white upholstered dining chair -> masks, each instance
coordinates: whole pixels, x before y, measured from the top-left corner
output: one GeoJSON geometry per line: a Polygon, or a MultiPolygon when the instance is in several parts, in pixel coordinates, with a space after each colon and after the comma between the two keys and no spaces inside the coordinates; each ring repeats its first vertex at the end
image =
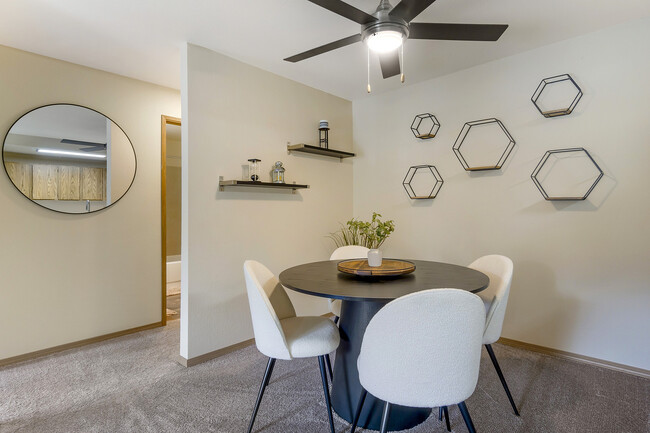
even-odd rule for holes
{"type": "Polygon", "coordinates": [[[335,324],[327,318],[313,316],[297,317],[293,306],[284,288],[270,270],[259,262],[248,260],[243,265],[256,345],[259,351],[269,358],[247,432],[251,432],[264,392],[269,382],[276,359],[289,360],[296,358],[318,357],[329,422],[331,433],[334,433],[334,429],[327,377],[325,369],[325,356],[337,348],[340,340],[339,331],[335,324]]]}
{"type": "Polygon", "coordinates": [[[381,424],[381,433],[388,431],[391,404],[422,408],[445,407],[457,403],[470,433],[476,432],[464,401],[473,394],[478,380],[481,344],[485,323],[484,307],[479,296],[466,291],[455,289],[431,289],[404,296],[389,303],[372,318],[366,329],[357,363],[360,382],[363,388],[350,432],[354,433],[367,393],[385,402],[381,424]]]}
{"type": "MultiPolygon", "coordinates": [[[[367,258],[369,249],[362,246],[351,245],[339,247],[330,255],[330,260],[342,260],[360,258],[367,258]]],[[[328,299],[330,312],[334,314],[335,318],[333,322],[338,323],[341,313],[341,307],[342,303],[340,300],[332,299],[328,299]]]]}
{"type": "Polygon", "coordinates": [[[487,255],[477,259],[472,263],[468,267],[479,271],[489,276],[490,282],[489,287],[477,294],[483,301],[485,305],[486,315],[486,324],[482,343],[484,344],[501,382],[515,414],[519,417],[519,413],[491,345],[497,341],[501,335],[512,279],[513,273],[513,264],[512,260],[505,256],[499,255],[487,255]]]}

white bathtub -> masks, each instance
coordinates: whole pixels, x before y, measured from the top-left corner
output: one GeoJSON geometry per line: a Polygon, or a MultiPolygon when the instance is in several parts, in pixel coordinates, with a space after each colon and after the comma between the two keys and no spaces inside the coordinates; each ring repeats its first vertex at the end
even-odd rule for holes
{"type": "Polygon", "coordinates": [[[180,292],[181,268],[181,256],[168,256],[166,264],[166,272],[167,296],[181,293],[180,292]]]}

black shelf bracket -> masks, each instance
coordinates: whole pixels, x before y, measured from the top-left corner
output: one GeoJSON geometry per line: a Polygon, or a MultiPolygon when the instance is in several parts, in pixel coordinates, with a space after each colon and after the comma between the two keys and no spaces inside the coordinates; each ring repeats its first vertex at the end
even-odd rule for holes
{"type": "Polygon", "coordinates": [[[466,171],[477,171],[496,170],[500,169],[507,159],[512,151],[516,142],[500,120],[493,118],[488,118],[465,123],[458,136],[452,148],[458,160],[466,171]],[[487,164],[478,166],[473,166],[468,163],[461,149],[467,139],[477,133],[481,127],[486,128],[497,128],[494,132],[497,136],[499,141],[498,146],[503,148],[501,155],[497,161],[496,157],[487,164]]]}
{"type": "Polygon", "coordinates": [[[259,188],[282,189],[291,189],[295,195],[297,189],[308,189],[310,185],[291,183],[293,184],[285,183],[277,183],[257,181],[229,180],[219,180],[219,190],[224,191],[226,187],[248,187],[259,188]]]}
{"type": "Polygon", "coordinates": [[[417,166],[411,166],[408,170],[403,182],[403,186],[407,193],[411,199],[431,199],[435,198],[443,185],[444,181],[436,167],[431,165],[419,165],[417,166]],[[416,175],[418,176],[417,181],[416,180],[416,175]],[[427,180],[420,180],[424,178],[427,180]]]}
{"type": "Polygon", "coordinates": [[[542,79],[531,99],[533,103],[538,110],[544,117],[549,118],[557,117],[571,114],[581,98],[583,94],[581,89],[569,74],[564,74],[542,79]],[[567,87],[564,89],[560,89],[567,93],[561,106],[559,107],[554,107],[546,100],[551,90],[563,84],[567,87]]]}
{"type": "Polygon", "coordinates": [[[331,157],[335,158],[339,158],[341,162],[345,158],[355,157],[354,153],[337,150],[316,146],[305,144],[297,144],[293,145],[287,145],[287,151],[290,155],[293,152],[299,152],[331,157]]]}
{"type": "Polygon", "coordinates": [[[557,149],[547,151],[542,158],[531,175],[533,181],[545,200],[552,201],[577,201],[586,199],[598,183],[604,174],[602,170],[585,148],[567,148],[565,149],[557,149]],[[592,180],[589,187],[585,188],[583,193],[569,196],[567,195],[549,195],[541,182],[552,174],[553,166],[545,173],[545,179],[540,179],[540,174],[548,162],[551,157],[559,154],[566,156],[572,154],[577,157],[581,156],[587,158],[593,166],[594,171],[592,180]]]}

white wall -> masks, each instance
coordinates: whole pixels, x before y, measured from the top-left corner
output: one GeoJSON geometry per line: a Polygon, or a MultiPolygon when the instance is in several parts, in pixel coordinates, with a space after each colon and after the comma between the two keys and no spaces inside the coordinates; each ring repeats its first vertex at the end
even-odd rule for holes
{"type": "MultiPolygon", "coordinates": [[[[325,236],[338,228],[338,222],[346,221],[352,213],[352,162],[316,156],[286,155],[287,142],[316,144],[319,119],[330,120],[330,147],[348,151],[352,146],[352,106],[350,102],[247,65],[203,48],[189,44],[184,51],[182,65],[182,169],[183,173],[182,252],[183,260],[181,306],[181,357],[192,358],[249,339],[253,335],[243,275],[243,262],[247,259],[259,260],[277,274],[285,268],[304,262],[327,259],[334,248],[325,236]],[[287,182],[307,183],[312,187],[293,195],[288,191],[260,190],[218,192],[219,176],[229,179],[239,179],[242,174],[241,164],[254,157],[262,160],[261,178],[270,179],[269,171],[276,160],[284,161],[287,182]]],[[[325,300],[291,293],[299,314],[321,314],[327,312],[325,300]]]]}
{"type": "Polygon", "coordinates": [[[0,298],[4,307],[0,319],[0,359],[161,321],[160,202],[160,114],[180,115],[180,96],[177,91],[5,47],[0,47],[0,136],[4,136],[14,121],[26,112],[41,105],[56,103],[71,103],[90,107],[108,116],[120,125],[132,140],[138,159],[138,169],[133,187],[115,206],[94,214],[66,215],[44,209],[27,200],[12,184],[5,174],[0,174],[0,208],[2,212],[0,228],[0,298]]]}
{"type": "Polygon", "coordinates": [[[505,337],[650,370],[650,346],[648,342],[650,294],[650,231],[646,228],[650,207],[650,171],[647,166],[650,156],[650,84],[650,59],[645,46],[650,38],[650,20],[644,19],[531,51],[392,92],[354,102],[354,149],[360,156],[354,160],[354,215],[366,217],[374,210],[396,220],[396,232],[385,244],[386,255],[437,260],[465,264],[484,254],[499,253],[513,257],[515,274],[503,333],[505,337]],[[529,177],[546,150],[567,147],[587,147],[606,175],[585,202],[555,203],[544,201],[529,177]],[[488,117],[500,118],[518,143],[503,170],[469,174],[462,169],[451,148],[464,122],[488,117]],[[569,72],[582,87],[585,94],[573,115],[553,119],[543,118],[529,100],[542,78],[569,72]],[[409,165],[435,164],[446,182],[434,201],[410,201],[401,185],[409,165]],[[433,112],[443,124],[436,139],[418,142],[408,129],[415,114],[433,112]]]}

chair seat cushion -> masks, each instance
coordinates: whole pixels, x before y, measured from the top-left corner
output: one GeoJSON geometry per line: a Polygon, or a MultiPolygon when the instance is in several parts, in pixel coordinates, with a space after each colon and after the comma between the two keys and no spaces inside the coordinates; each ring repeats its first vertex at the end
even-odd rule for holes
{"type": "Polygon", "coordinates": [[[340,340],[338,327],[330,320],[324,317],[312,316],[306,317],[293,317],[280,320],[292,358],[301,358],[319,356],[330,353],[337,349],[340,340]]]}

